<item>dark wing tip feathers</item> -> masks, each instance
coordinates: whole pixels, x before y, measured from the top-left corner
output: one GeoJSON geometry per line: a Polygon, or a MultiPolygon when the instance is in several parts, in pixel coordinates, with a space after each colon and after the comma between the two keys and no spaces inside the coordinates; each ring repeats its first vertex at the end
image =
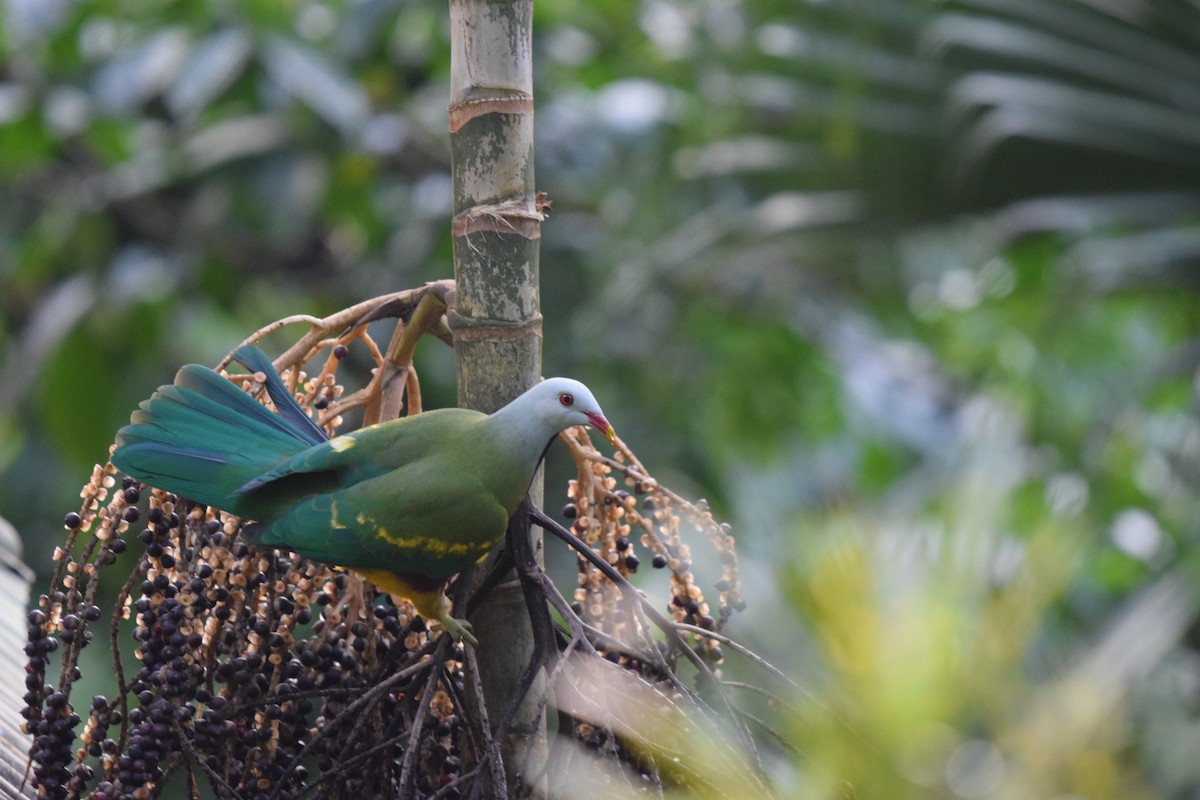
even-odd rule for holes
{"type": "Polygon", "coordinates": [[[230,493],[233,496],[245,494],[250,492],[269,482],[262,476],[257,476],[234,490],[230,493]]]}
{"type": "Polygon", "coordinates": [[[255,544],[259,543],[266,531],[267,526],[261,523],[249,523],[243,526],[240,533],[241,538],[248,543],[255,544]]]}

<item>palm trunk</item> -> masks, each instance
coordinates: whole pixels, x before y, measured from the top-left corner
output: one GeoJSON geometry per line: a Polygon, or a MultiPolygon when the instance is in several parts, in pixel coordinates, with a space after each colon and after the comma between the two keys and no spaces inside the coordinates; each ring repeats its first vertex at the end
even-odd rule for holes
{"type": "MultiPolygon", "coordinates": [[[[449,314],[455,342],[459,398],[461,405],[491,413],[538,380],[541,369],[541,318],[539,308],[538,251],[541,214],[534,189],[531,25],[533,0],[450,0],[452,36],[450,127],[454,197],[454,257],[457,299],[449,314]]],[[[477,654],[487,718],[494,726],[513,703],[521,676],[533,652],[532,634],[519,583],[510,574],[471,617],[479,642],[477,654]]],[[[510,797],[521,792],[518,776],[540,765],[545,749],[533,703],[526,702],[501,743],[510,797]]],[[[535,502],[540,502],[540,474],[534,485],[535,502]]]]}

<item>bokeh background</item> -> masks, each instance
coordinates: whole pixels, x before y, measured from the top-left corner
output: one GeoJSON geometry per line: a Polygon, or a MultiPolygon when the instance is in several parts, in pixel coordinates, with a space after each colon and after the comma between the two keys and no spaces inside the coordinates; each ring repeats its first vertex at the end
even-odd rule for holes
{"type": "MultiPolygon", "coordinates": [[[[807,797],[1186,798],[1200,796],[1200,679],[1197,368],[1200,364],[1200,6],[1183,0],[560,0],[535,7],[538,187],[555,203],[541,240],[546,372],[587,380],[626,440],[660,479],[709,504],[737,530],[750,607],[725,630],[788,671],[802,689],[775,684],[730,653],[727,668],[784,700],[761,712],[796,748],[764,744],[770,776],[784,794],[807,797]]],[[[44,576],[81,486],[134,406],[184,362],[213,363],[256,328],[291,313],[325,314],[363,299],[451,275],[447,10],[426,0],[6,0],[0,20],[0,513],[22,533],[28,563],[44,576]]],[[[435,341],[417,355],[429,406],[454,403],[452,353],[435,341]]],[[[548,468],[547,505],[562,503],[567,468],[559,453],[548,468]]]]}

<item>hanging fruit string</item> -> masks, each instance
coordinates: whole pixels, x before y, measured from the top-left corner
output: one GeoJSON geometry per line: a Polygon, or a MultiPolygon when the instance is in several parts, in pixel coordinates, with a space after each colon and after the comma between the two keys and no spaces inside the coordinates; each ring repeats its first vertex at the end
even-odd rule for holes
{"type": "MultiPolygon", "coordinates": [[[[569,503],[564,510],[574,532],[628,578],[642,564],[634,546],[633,531],[638,532],[637,543],[651,552],[651,565],[670,570],[670,611],[677,622],[719,632],[734,610],[744,609],[734,537],[728,524],[717,522],[705,501],[689,502],[654,479],[629,448],[618,438],[615,458],[606,457],[593,446],[585,430],[574,429],[561,435],[576,463],[578,476],[568,484],[569,503]],[[722,564],[722,577],[714,584],[720,603],[718,617],[713,617],[692,568],[691,546],[684,540],[683,523],[706,534],[722,564]],[[614,472],[622,476],[625,489],[619,489],[614,472]]],[[[579,583],[575,599],[585,618],[618,626],[606,632],[619,639],[626,633],[627,616],[619,607],[619,592],[595,569],[580,558],[579,583]]],[[[705,649],[715,664],[721,661],[720,647],[714,639],[706,639],[705,649]]]]}

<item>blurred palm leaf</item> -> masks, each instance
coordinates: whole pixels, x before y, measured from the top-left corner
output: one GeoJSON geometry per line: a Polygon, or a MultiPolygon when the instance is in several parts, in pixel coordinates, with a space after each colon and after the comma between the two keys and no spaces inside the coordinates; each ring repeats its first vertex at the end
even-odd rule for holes
{"type": "MultiPolygon", "coordinates": [[[[714,59],[730,80],[694,109],[691,130],[703,137],[715,107],[744,119],[760,132],[752,139],[717,137],[681,151],[675,165],[678,176],[693,185],[738,179],[766,209],[777,202],[772,192],[780,187],[860,192],[859,215],[868,239],[884,225],[922,224],[1049,195],[1065,208],[1077,199],[1081,211],[1072,222],[1111,202],[1110,212],[1129,207],[1131,192],[1158,210],[1157,222],[1172,226],[1200,209],[1196,192],[1200,179],[1200,10],[1182,3],[1110,4],[1080,0],[978,0],[930,5],[910,1],[817,4],[795,13],[764,14],[751,36],[761,56],[734,49],[723,59],[706,52],[693,66],[701,76],[712,71],[714,59]]],[[[808,214],[769,233],[808,242],[828,224],[827,215],[808,214]]],[[[855,247],[843,240],[833,262],[855,247]]],[[[1136,214],[1109,223],[1137,222],[1136,214]]]]}

